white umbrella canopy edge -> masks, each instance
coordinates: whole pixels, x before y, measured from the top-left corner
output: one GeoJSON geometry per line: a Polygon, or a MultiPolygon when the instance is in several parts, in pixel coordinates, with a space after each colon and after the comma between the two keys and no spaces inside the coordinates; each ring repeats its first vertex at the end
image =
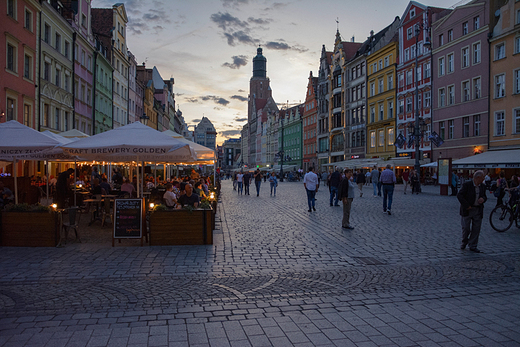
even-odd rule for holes
{"type": "Polygon", "coordinates": [[[189,145],[195,152],[197,156],[197,160],[214,160],[215,152],[213,149],[204,146],[196,143],[185,138],[181,135],[171,130],[164,130],[163,133],[189,145]]]}
{"type": "Polygon", "coordinates": [[[42,151],[51,149],[60,144],[57,140],[50,137],[20,123],[14,120],[3,123],[0,123],[0,157],[4,160],[12,160],[16,157],[38,153],[42,151]]]}
{"type": "Polygon", "coordinates": [[[88,160],[105,161],[132,161],[138,159],[141,161],[188,161],[196,159],[196,153],[185,143],[144,125],[139,122],[136,122],[131,124],[75,141],[71,143],[61,146],[66,153],[84,158],[88,160]]]}

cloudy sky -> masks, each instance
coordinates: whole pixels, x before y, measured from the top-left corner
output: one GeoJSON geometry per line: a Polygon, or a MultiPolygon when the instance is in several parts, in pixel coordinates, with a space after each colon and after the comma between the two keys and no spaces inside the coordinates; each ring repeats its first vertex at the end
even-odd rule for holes
{"type": "MultiPolygon", "coordinates": [[[[240,136],[240,130],[247,120],[247,99],[250,79],[252,75],[252,60],[259,45],[263,46],[263,53],[267,60],[267,71],[275,101],[280,104],[293,104],[304,100],[308,78],[311,70],[316,77],[322,45],[332,51],[337,27],[344,39],[349,41],[353,36],[357,42],[362,42],[369,36],[370,30],[379,31],[392,22],[396,16],[401,17],[409,2],[405,0],[289,0],[123,0],[128,15],[127,44],[139,63],[146,62],[147,67],[156,66],[164,79],[175,78],[176,101],[188,125],[197,124],[203,116],[209,118],[217,129],[219,144],[227,138],[240,136]]],[[[422,4],[440,7],[450,7],[469,1],[445,0],[428,0],[422,4]]],[[[116,1],[93,0],[92,8],[110,8],[116,1]]]]}

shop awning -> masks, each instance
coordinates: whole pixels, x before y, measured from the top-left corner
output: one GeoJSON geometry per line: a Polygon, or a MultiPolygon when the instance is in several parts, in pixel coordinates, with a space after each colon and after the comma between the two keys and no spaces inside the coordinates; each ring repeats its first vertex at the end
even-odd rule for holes
{"type": "Polygon", "coordinates": [[[489,169],[498,168],[496,169],[520,168],[520,149],[515,149],[511,150],[498,150],[490,151],[464,158],[452,161],[452,168],[457,169],[480,169],[484,168],[489,169]]]}

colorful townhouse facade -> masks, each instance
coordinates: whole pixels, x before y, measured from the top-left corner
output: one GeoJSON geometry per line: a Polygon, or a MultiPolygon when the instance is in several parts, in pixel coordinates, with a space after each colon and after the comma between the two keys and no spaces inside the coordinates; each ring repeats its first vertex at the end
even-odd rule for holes
{"type": "Polygon", "coordinates": [[[367,83],[368,87],[367,100],[368,115],[367,120],[367,131],[366,158],[378,158],[387,159],[395,156],[395,131],[396,79],[396,67],[398,48],[398,40],[397,29],[400,23],[399,17],[396,17],[393,23],[375,35],[371,35],[370,40],[371,44],[367,56],[367,83]]]}
{"type": "Polygon", "coordinates": [[[490,94],[489,112],[490,118],[489,141],[489,150],[520,148],[520,1],[509,0],[494,13],[498,19],[492,30],[490,41],[490,94]]]}
{"type": "Polygon", "coordinates": [[[51,4],[47,2],[42,2],[41,13],[41,35],[40,40],[41,58],[41,67],[39,75],[39,105],[40,125],[39,130],[44,131],[61,132],[75,128],[85,133],[88,125],[86,121],[80,122],[79,118],[75,118],[75,93],[78,93],[78,85],[74,84],[75,76],[74,55],[76,51],[74,30],[62,15],[63,8],[59,7],[57,3],[51,4]]]}
{"type": "Polygon", "coordinates": [[[113,69],[110,63],[107,48],[103,46],[102,42],[96,39],[94,55],[94,64],[95,68],[94,73],[94,112],[93,130],[95,134],[107,131],[113,128],[113,110],[112,105],[113,69]]]}
{"type": "Polygon", "coordinates": [[[487,150],[488,126],[488,107],[489,97],[488,93],[489,77],[488,71],[489,61],[489,45],[488,41],[490,10],[490,0],[478,0],[458,7],[448,14],[432,24],[432,57],[433,62],[432,71],[434,77],[432,87],[433,129],[444,142],[440,147],[433,147],[433,154],[432,159],[445,158],[459,159],[487,150]]]}
{"type": "Polygon", "coordinates": [[[304,104],[304,109],[302,118],[303,128],[303,163],[302,168],[306,173],[309,167],[317,168],[317,135],[318,113],[317,93],[318,83],[318,77],[313,77],[312,70],[309,76],[309,81],[307,86],[306,97],[304,104]]]}
{"type": "Polygon", "coordinates": [[[401,18],[401,23],[398,30],[399,34],[399,49],[397,71],[397,93],[398,111],[396,119],[397,123],[397,136],[401,135],[405,137],[407,141],[402,148],[397,148],[397,156],[415,158],[415,142],[413,138],[416,115],[419,116],[425,130],[420,140],[420,160],[430,161],[431,155],[431,143],[428,138],[431,133],[432,117],[432,67],[431,52],[428,46],[431,42],[431,29],[432,17],[434,13],[440,13],[447,10],[441,8],[431,7],[423,5],[412,0],[408,5],[401,18]]]}
{"type": "Polygon", "coordinates": [[[0,47],[0,56],[4,62],[0,80],[0,122],[14,120],[33,128],[38,129],[39,122],[36,118],[37,102],[37,91],[34,87],[38,80],[38,56],[39,52],[37,44],[40,33],[39,24],[39,14],[41,7],[38,1],[26,0],[8,0],[2,2],[2,12],[0,23],[0,27],[3,43],[0,47]]]}

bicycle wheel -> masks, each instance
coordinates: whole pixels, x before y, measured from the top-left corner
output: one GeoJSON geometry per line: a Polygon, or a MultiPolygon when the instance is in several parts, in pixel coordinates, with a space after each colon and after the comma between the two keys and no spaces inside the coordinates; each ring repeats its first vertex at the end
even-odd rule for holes
{"type": "Polygon", "coordinates": [[[499,232],[503,232],[509,229],[513,222],[513,215],[512,211],[509,207],[502,205],[495,207],[492,211],[489,218],[490,224],[494,230],[499,232]]]}

